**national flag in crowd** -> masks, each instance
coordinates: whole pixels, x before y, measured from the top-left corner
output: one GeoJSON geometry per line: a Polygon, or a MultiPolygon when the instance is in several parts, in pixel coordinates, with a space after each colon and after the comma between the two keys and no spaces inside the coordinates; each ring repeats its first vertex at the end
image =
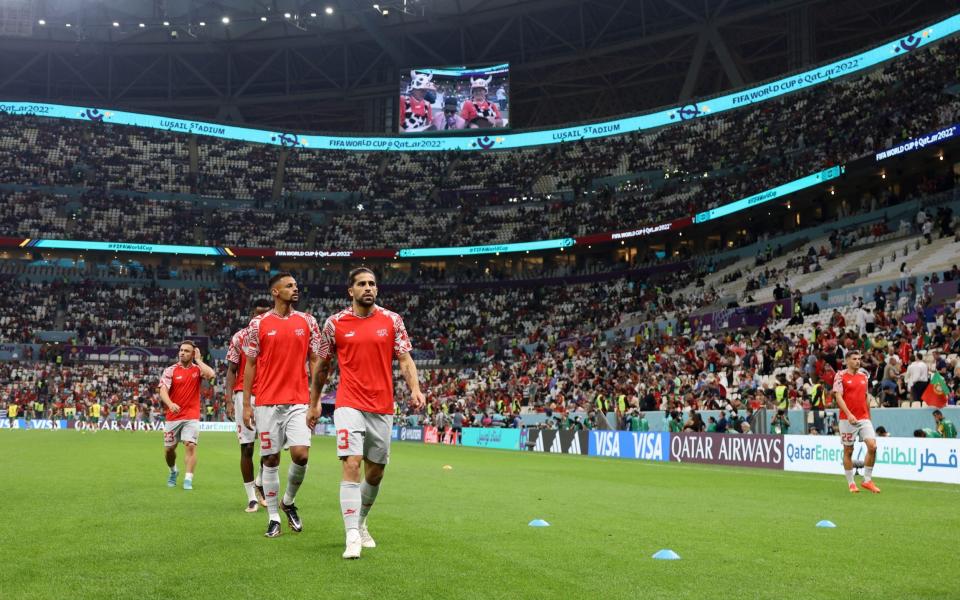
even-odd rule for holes
{"type": "Polygon", "coordinates": [[[948,393],[948,389],[944,379],[939,372],[934,372],[931,377],[928,385],[922,396],[922,400],[925,404],[941,408],[947,404],[948,393]]]}

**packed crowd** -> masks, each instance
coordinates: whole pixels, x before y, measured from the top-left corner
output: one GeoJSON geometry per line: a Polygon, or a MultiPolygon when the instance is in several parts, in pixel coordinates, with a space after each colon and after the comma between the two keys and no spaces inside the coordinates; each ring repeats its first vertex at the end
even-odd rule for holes
{"type": "MultiPolygon", "coordinates": [[[[649,132],[519,151],[441,154],[323,152],[258,145],[101,124],[6,116],[0,119],[0,183],[80,185],[96,189],[185,192],[229,198],[255,199],[259,206],[272,197],[277,176],[285,193],[338,193],[340,200],[316,220],[294,212],[276,216],[274,245],[366,248],[416,244],[455,245],[570,236],[616,230],[693,214],[836,164],[842,164],[900,141],[954,122],[960,114],[960,98],[945,91],[956,82],[960,41],[948,40],[872,71],[791,94],[755,106],[649,132]],[[603,185],[603,177],[634,177],[629,181],[603,185]],[[189,172],[190,154],[195,153],[198,172],[189,172]],[[734,131],[738,143],[728,143],[734,131]]],[[[124,211],[137,220],[156,206],[130,203],[124,211]]],[[[242,221],[240,212],[226,216],[242,221]]],[[[43,206],[57,211],[56,202],[43,206]]]]}
{"type": "MultiPolygon", "coordinates": [[[[404,315],[418,357],[435,356],[437,367],[423,370],[423,388],[430,402],[427,417],[456,412],[494,426],[510,426],[521,409],[544,412],[564,420],[568,414],[615,412],[621,421],[642,412],[719,409],[745,415],[751,409],[829,407],[829,390],[848,350],[864,351],[864,366],[877,383],[870,391],[878,404],[895,406],[904,400],[919,400],[915,362],[925,362],[924,383],[936,372],[942,376],[952,403],[960,392],[960,328],[957,323],[958,305],[935,306],[928,295],[929,279],[913,285],[879,288],[869,303],[845,312],[822,313],[806,333],[782,332],[786,319],[769,318],[759,329],[701,333],[682,312],[674,322],[656,324],[644,317],[646,310],[662,312],[663,289],[626,278],[599,284],[482,290],[428,289],[419,293],[383,294],[381,304],[404,315]],[[626,326],[639,315],[639,326],[626,326]]],[[[78,334],[58,352],[0,365],[13,373],[4,378],[6,397],[47,403],[94,396],[110,407],[134,401],[148,411],[155,399],[149,368],[144,364],[88,363],[70,351],[71,345],[170,345],[191,334],[210,335],[211,348],[225,345],[228,334],[247,320],[251,291],[238,287],[196,292],[163,288],[84,286],[50,294],[37,286],[34,297],[57,298],[67,317],[63,327],[78,334]]],[[[321,319],[346,305],[343,295],[317,285],[302,307],[321,319]]],[[[223,377],[205,396],[212,415],[220,415],[223,377]]],[[[18,329],[4,320],[16,310],[0,313],[5,340],[18,329]]],[[[956,269],[937,277],[960,280],[956,269]]],[[[398,401],[405,403],[405,388],[398,384],[398,401]]]]}

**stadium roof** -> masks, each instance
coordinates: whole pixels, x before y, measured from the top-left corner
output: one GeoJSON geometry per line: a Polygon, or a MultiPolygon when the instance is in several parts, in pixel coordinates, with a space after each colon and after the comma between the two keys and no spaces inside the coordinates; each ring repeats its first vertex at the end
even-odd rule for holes
{"type": "Polygon", "coordinates": [[[0,0],[0,99],[87,104],[301,130],[391,131],[400,69],[420,66],[512,62],[511,121],[518,127],[539,127],[628,113],[746,85],[842,55],[921,26],[957,10],[954,0],[441,0],[298,0],[0,0]]]}

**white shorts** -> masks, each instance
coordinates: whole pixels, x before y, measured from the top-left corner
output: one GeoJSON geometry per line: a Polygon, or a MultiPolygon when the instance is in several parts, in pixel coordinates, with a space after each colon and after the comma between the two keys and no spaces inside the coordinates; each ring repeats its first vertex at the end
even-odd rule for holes
{"type": "Polygon", "coordinates": [[[846,418],[839,421],[839,428],[842,445],[847,446],[853,446],[856,440],[864,441],[876,438],[875,430],[870,420],[859,420],[856,425],[851,424],[846,418]]]}
{"type": "Polygon", "coordinates": [[[341,407],[334,410],[334,426],[336,431],[337,449],[338,457],[356,456],[360,455],[374,463],[386,465],[389,461],[393,422],[393,415],[365,412],[351,407],[341,407]]]}
{"type": "Polygon", "coordinates": [[[260,456],[272,455],[292,446],[300,446],[311,447],[311,432],[307,426],[306,419],[308,408],[306,404],[282,404],[274,405],[255,406],[255,422],[260,442],[260,456]]]}
{"type": "MultiPolygon", "coordinates": [[[[251,444],[255,442],[256,438],[256,429],[249,429],[244,426],[243,421],[243,406],[242,402],[243,396],[243,391],[236,391],[233,396],[234,408],[234,416],[237,426],[237,435],[240,444],[251,444]]],[[[254,402],[255,398],[251,395],[251,406],[255,406],[254,402]]],[[[253,417],[256,419],[256,415],[253,417]]]]}
{"type": "Polygon", "coordinates": [[[165,422],[164,435],[164,447],[175,447],[179,442],[197,444],[199,435],[199,420],[179,420],[165,422]]]}

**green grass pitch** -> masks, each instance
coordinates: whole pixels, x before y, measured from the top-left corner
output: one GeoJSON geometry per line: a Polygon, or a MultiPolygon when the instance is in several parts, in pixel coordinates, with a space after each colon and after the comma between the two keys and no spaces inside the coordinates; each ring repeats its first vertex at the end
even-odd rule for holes
{"type": "MultiPolygon", "coordinates": [[[[311,466],[297,500],[305,531],[264,539],[266,513],[245,514],[236,440],[231,434],[203,433],[194,491],[167,488],[160,433],[23,431],[0,431],[0,463],[7,487],[5,518],[0,521],[1,556],[0,597],[8,600],[34,598],[340,599],[344,598],[531,599],[590,598],[958,598],[956,583],[948,574],[960,548],[960,487],[885,480],[881,469],[876,475],[883,494],[848,494],[843,477],[746,469],[443,447],[398,442],[368,525],[380,547],[365,551],[360,561],[343,561],[343,525],[339,513],[339,467],[332,438],[314,438],[311,466]],[[652,553],[670,547],[683,558],[679,561],[652,561],[652,553]],[[820,519],[834,520],[838,529],[815,529],[820,519]],[[526,526],[535,517],[549,521],[549,529],[526,526]]],[[[282,458],[281,480],[289,460],[282,458]]]]}

